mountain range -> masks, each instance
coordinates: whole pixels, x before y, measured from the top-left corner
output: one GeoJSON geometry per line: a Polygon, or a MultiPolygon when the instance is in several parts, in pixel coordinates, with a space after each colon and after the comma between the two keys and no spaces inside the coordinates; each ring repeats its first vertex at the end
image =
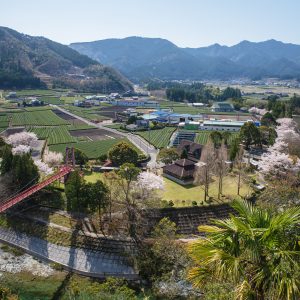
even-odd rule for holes
{"type": "Polygon", "coordinates": [[[137,82],[152,78],[157,78],[167,80],[201,80],[210,79],[226,80],[242,78],[259,79],[266,77],[276,77],[284,79],[291,78],[300,78],[300,46],[273,40],[269,40],[261,42],[255,42],[243,41],[233,46],[223,46],[216,44],[207,47],[193,48],[181,48],[166,39],[154,38],[130,37],[122,39],[108,39],[90,42],[78,43],[69,44],[71,48],[77,50],[79,53],[84,54],[97,61],[117,69],[131,80],[137,82]]]}
{"type": "Polygon", "coordinates": [[[0,27],[0,88],[12,88],[39,87],[48,84],[54,84],[60,87],[72,88],[81,90],[110,91],[124,91],[132,89],[131,83],[117,71],[110,67],[105,66],[98,62],[86,56],[81,54],[69,47],[50,40],[43,37],[35,37],[20,33],[7,27],[0,27]]]}

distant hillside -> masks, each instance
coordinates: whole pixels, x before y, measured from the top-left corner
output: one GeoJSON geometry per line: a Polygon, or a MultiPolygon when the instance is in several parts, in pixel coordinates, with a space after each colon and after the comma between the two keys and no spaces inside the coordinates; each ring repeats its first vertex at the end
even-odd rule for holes
{"type": "Polygon", "coordinates": [[[292,44],[287,44],[273,40],[257,43],[244,41],[232,47],[222,46],[216,44],[208,47],[194,48],[180,48],[168,41],[163,39],[134,37],[120,39],[110,39],[84,43],[72,43],[70,47],[85,55],[100,62],[111,66],[117,69],[132,80],[138,81],[147,78],[172,79],[221,79],[225,80],[244,77],[255,78],[267,77],[294,78],[300,78],[300,46],[292,44]]]}
{"type": "Polygon", "coordinates": [[[132,88],[129,81],[110,67],[106,67],[86,56],[81,54],[67,46],[52,41],[43,37],[34,37],[26,35],[5,27],[0,27],[0,88],[12,88],[41,87],[45,85],[44,82],[49,83],[54,83],[60,86],[80,89],[85,90],[97,90],[101,91],[103,89],[115,91],[124,91],[132,88]]]}

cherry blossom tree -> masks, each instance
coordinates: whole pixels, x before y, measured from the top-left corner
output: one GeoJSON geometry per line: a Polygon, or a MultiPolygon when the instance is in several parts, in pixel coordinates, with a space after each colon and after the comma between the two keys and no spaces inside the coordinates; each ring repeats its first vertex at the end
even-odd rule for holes
{"type": "Polygon", "coordinates": [[[37,166],[40,173],[46,176],[47,176],[53,173],[53,169],[48,166],[49,165],[40,160],[36,160],[35,162],[34,160],[35,165],[37,166]]]}
{"type": "Polygon", "coordinates": [[[152,190],[163,190],[164,188],[164,182],[162,177],[154,174],[155,173],[149,172],[143,172],[139,174],[137,180],[137,186],[143,190],[151,191],[152,190]]]}
{"type": "Polygon", "coordinates": [[[264,174],[271,174],[275,175],[280,174],[284,174],[289,171],[293,171],[296,172],[300,170],[300,161],[298,157],[292,156],[289,150],[289,144],[290,144],[296,141],[300,141],[300,136],[296,129],[297,125],[292,119],[288,118],[283,118],[275,120],[279,125],[276,127],[277,137],[273,146],[269,147],[267,153],[263,154],[258,164],[259,170],[264,174]]]}
{"type": "Polygon", "coordinates": [[[20,145],[24,145],[29,146],[32,148],[33,147],[37,144],[38,139],[36,135],[36,134],[29,132],[19,132],[21,133],[16,133],[12,135],[9,136],[6,140],[6,142],[14,147],[16,147],[20,145]]]}
{"type": "Polygon", "coordinates": [[[266,109],[260,109],[256,107],[251,107],[248,111],[253,114],[264,116],[263,115],[268,112],[266,109]]]}
{"type": "Polygon", "coordinates": [[[26,145],[19,145],[13,148],[12,149],[12,154],[15,155],[21,155],[26,154],[30,152],[30,147],[26,145]]]}
{"type": "Polygon", "coordinates": [[[51,167],[53,167],[59,165],[63,160],[63,155],[61,153],[49,151],[48,153],[44,155],[43,161],[49,165],[51,167]]]}

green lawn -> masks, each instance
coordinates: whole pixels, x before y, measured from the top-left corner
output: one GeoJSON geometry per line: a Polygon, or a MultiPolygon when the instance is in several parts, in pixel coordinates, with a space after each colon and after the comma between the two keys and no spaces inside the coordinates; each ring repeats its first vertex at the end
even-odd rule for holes
{"type": "MultiPolygon", "coordinates": [[[[188,206],[192,206],[192,201],[196,201],[198,205],[202,205],[204,194],[203,187],[190,185],[185,187],[178,184],[164,177],[165,186],[165,190],[161,192],[162,199],[168,201],[172,200],[176,207],[188,206]]],[[[233,198],[237,196],[237,177],[228,176],[224,178],[223,187],[223,193],[226,197],[233,198]]],[[[209,195],[217,199],[211,204],[216,204],[221,203],[229,200],[217,200],[218,190],[218,181],[216,181],[211,184],[210,188],[209,195]]],[[[103,173],[89,172],[84,177],[87,182],[95,183],[98,180],[103,180],[103,173]]],[[[251,189],[248,185],[244,184],[241,187],[241,195],[244,196],[251,193],[251,189]]],[[[207,203],[203,203],[203,205],[208,205],[207,203]]]]}
{"type": "MultiPolygon", "coordinates": [[[[165,191],[162,192],[163,199],[168,201],[172,200],[177,207],[184,206],[192,206],[192,201],[196,201],[200,205],[204,197],[204,193],[203,186],[193,186],[195,185],[183,186],[178,184],[164,177],[165,187],[165,191]]],[[[237,196],[237,178],[228,176],[223,180],[223,194],[228,197],[232,198],[237,196]]],[[[210,187],[209,194],[212,197],[217,198],[218,192],[218,182],[217,180],[212,183],[210,187]]],[[[244,196],[250,193],[251,189],[245,184],[241,188],[241,195],[244,196]]]]}

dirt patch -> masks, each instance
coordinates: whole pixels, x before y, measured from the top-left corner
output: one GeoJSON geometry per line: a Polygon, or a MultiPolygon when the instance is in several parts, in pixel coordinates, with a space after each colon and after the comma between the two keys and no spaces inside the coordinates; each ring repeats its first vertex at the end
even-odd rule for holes
{"type": "Polygon", "coordinates": [[[80,130],[70,131],[70,134],[75,137],[84,137],[91,141],[102,140],[110,139],[115,138],[115,139],[120,138],[122,138],[122,136],[118,134],[102,129],[96,129],[90,129],[80,130]]]}
{"type": "Polygon", "coordinates": [[[70,115],[59,110],[53,110],[54,113],[61,118],[68,121],[73,125],[78,125],[85,124],[84,122],[70,115]]]}

